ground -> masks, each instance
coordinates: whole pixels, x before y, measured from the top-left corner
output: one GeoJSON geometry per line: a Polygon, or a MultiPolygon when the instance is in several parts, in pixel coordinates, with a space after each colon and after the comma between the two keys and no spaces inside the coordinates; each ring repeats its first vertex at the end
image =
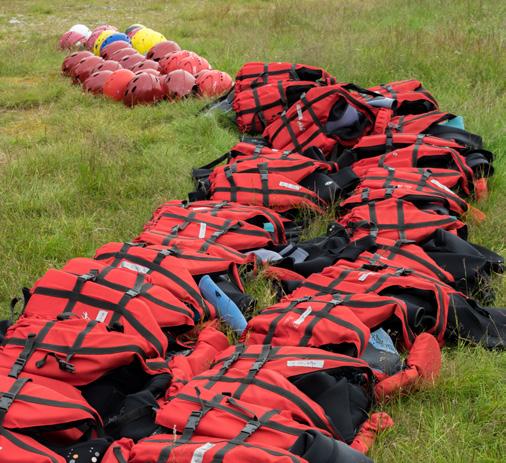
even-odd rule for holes
{"type": "MultiPolygon", "coordinates": [[[[306,1],[156,1],[120,0],[116,1],[4,0],[0,2],[0,260],[0,305],[7,316],[10,299],[49,268],[76,256],[90,256],[98,246],[109,241],[127,240],[135,236],[154,208],[164,200],[184,197],[191,188],[190,169],[223,154],[238,138],[233,126],[219,117],[196,115],[205,102],[197,99],[132,109],[84,94],[58,73],[64,55],[55,48],[60,35],[76,22],[93,26],[106,22],[123,29],[133,23],[142,23],[206,57],[214,67],[234,74],[243,62],[257,60],[301,62],[325,67],[341,81],[350,81],[366,86],[398,79],[418,78],[435,94],[443,109],[464,116],[467,129],[482,135],[488,148],[496,154],[496,171],[489,200],[478,206],[488,214],[486,222],[470,225],[471,239],[504,254],[506,219],[506,160],[505,28],[506,4],[495,1],[330,0],[306,1]]],[[[443,372],[435,387],[397,400],[385,407],[397,424],[394,429],[381,435],[371,454],[377,462],[497,462],[506,454],[504,431],[506,424],[506,354],[461,346],[444,351],[443,372]]],[[[504,282],[498,282],[498,306],[505,306],[506,294],[504,282]]]]}

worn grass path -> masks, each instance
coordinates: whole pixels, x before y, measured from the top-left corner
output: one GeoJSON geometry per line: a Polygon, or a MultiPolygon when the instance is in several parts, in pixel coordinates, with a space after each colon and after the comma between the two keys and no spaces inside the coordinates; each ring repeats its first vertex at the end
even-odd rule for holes
{"type": "MultiPolygon", "coordinates": [[[[496,172],[489,201],[481,206],[489,216],[484,224],[471,224],[471,239],[504,253],[506,221],[506,162],[505,29],[506,4],[495,1],[442,1],[380,0],[256,1],[123,1],[1,0],[0,13],[0,305],[6,314],[9,300],[51,266],[56,266],[75,256],[90,256],[97,246],[111,240],[132,239],[156,205],[166,199],[183,198],[191,188],[190,169],[224,152],[238,139],[233,127],[214,117],[196,117],[203,102],[195,100],[130,110],[106,100],[87,96],[58,75],[63,55],[55,49],[58,36],[75,22],[95,25],[107,21],[122,29],[132,23],[142,22],[206,57],[216,67],[233,74],[247,60],[283,60],[322,65],[343,81],[352,81],[365,86],[396,79],[418,78],[435,94],[444,109],[463,115],[468,129],[482,135],[488,148],[496,153],[496,172]]],[[[445,351],[443,373],[435,388],[400,399],[386,407],[396,422],[396,428],[381,436],[371,455],[379,462],[499,462],[506,453],[506,355],[463,346],[445,351]]],[[[504,283],[498,282],[498,305],[505,305],[504,283]]]]}

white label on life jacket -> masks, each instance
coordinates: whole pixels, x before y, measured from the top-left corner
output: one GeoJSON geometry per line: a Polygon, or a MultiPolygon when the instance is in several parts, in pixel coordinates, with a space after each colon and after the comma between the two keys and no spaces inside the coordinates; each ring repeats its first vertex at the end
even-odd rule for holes
{"type": "Polygon", "coordinates": [[[302,313],[298,319],[293,322],[293,324],[297,327],[301,325],[304,321],[310,314],[312,311],[312,309],[309,305],[308,308],[302,313]]]}
{"type": "Polygon", "coordinates": [[[442,189],[448,192],[453,194],[452,190],[451,190],[446,186],[441,183],[435,179],[431,179],[430,182],[442,189]]]}
{"type": "Polygon", "coordinates": [[[200,223],[200,227],[198,237],[199,239],[203,239],[206,235],[206,230],[207,226],[206,223],[202,223],[204,222],[200,223]]]}
{"type": "Polygon", "coordinates": [[[366,280],[367,279],[369,275],[373,274],[373,272],[365,272],[359,275],[358,280],[362,282],[366,280]]]}
{"type": "Polygon", "coordinates": [[[288,360],[287,363],[287,367],[299,367],[318,368],[323,368],[325,363],[324,360],[288,360]]]}
{"type": "Polygon", "coordinates": [[[280,186],[294,190],[298,191],[299,190],[301,189],[301,186],[299,185],[289,183],[282,181],[280,183],[279,181],[279,186],[280,186]]]}
{"type": "Polygon", "coordinates": [[[211,443],[209,442],[197,448],[194,452],[190,463],[202,463],[204,458],[205,453],[216,445],[216,444],[211,443]]]}
{"type": "Polygon", "coordinates": [[[95,320],[102,323],[107,319],[108,311],[104,310],[99,310],[98,314],[97,315],[95,320]]]}
{"type": "Polygon", "coordinates": [[[139,273],[146,274],[149,272],[149,268],[148,268],[144,266],[127,261],[122,261],[119,266],[119,267],[128,269],[139,273]]]}

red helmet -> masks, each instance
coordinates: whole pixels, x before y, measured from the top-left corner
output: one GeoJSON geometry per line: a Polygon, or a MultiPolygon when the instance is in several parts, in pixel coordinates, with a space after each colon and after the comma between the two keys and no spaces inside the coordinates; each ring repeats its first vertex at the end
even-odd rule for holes
{"type": "Polygon", "coordinates": [[[83,89],[88,92],[95,94],[102,94],[104,85],[106,81],[113,72],[113,71],[108,70],[100,71],[92,74],[84,81],[83,85],[83,89]]]}
{"type": "Polygon", "coordinates": [[[91,52],[87,51],[79,51],[67,56],[63,61],[61,70],[63,75],[70,76],[70,73],[73,67],[77,65],[80,61],[86,57],[95,56],[91,52]]]}
{"type": "Polygon", "coordinates": [[[111,60],[104,60],[94,68],[92,73],[96,72],[105,71],[115,71],[122,68],[121,64],[115,61],[111,60]]]}
{"type": "Polygon", "coordinates": [[[152,104],[164,98],[164,90],[161,81],[158,76],[143,72],[136,75],[128,84],[124,94],[123,101],[126,106],[133,106],[139,104],[152,104]]]}
{"type": "Polygon", "coordinates": [[[134,73],[138,71],[141,71],[149,69],[157,70],[157,72],[159,68],[159,64],[157,62],[150,59],[146,59],[146,60],[140,62],[134,65],[131,69],[134,73]]]}
{"type": "Polygon", "coordinates": [[[169,53],[173,53],[181,50],[181,48],[176,42],[172,41],[166,40],[155,45],[149,50],[146,56],[149,59],[153,60],[157,62],[160,61],[163,57],[169,53]]]}
{"type": "Polygon", "coordinates": [[[195,84],[196,79],[192,74],[184,70],[179,69],[171,72],[165,76],[165,79],[164,83],[166,92],[169,98],[181,98],[185,96],[190,95],[193,91],[195,84]]]}
{"type": "Polygon", "coordinates": [[[121,49],[130,48],[132,48],[130,44],[126,42],[121,40],[117,40],[102,48],[101,48],[100,52],[100,56],[101,56],[105,59],[111,59],[112,55],[117,51],[121,49]]]}
{"type": "Polygon", "coordinates": [[[127,69],[120,69],[113,72],[106,80],[103,87],[103,94],[117,101],[122,100],[127,86],[131,80],[135,77],[135,74],[131,71],[127,69]]]}
{"type": "Polygon", "coordinates": [[[74,47],[78,47],[82,45],[86,42],[86,38],[83,34],[73,31],[68,31],[62,35],[59,42],[60,47],[62,50],[66,49],[70,49],[74,47]]]}
{"type": "Polygon", "coordinates": [[[135,71],[135,74],[138,75],[142,73],[147,73],[156,76],[160,76],[160,72],[159,71],[154,69],[148,69],[150,68],[146,69],[135,71]]]}
{"type": "Polygon", "coordinates": [[[208,97],[214,97],[222,95],[231,89],[233,85],[233,81],[230,75],[224,72],[216,70],[212,70],[200,73],[196,80],[196,84],[200,95],[208,97]]]}
{"type": "Polygon", "coordinates": [[[119,61],[122,66],[127,69],[131,69],[137,64],[146,60],[145,56],[142,55],[138,53],[137,54],[124,57],[119,61]]]}
{"type": "Polygon", "coordinates": [[[97,26],[96,28],[92,30],[91,34],[87,40],[86,42],[86,46],[88,50],[92,50],[96,40],[101,33],[106,30],[112,30],[117,31],[116,27],[109,25],[105,24],[103,25],[97,26]]]}
{"type": "Polygon", "coordinates": [[[103,59],[97,56],[90,56],[92,57],[87,57],[83,59],[72,69],[71,74],[75,83],[83,83],[90,75],[95,67],[103,61],[103,59]]]}
{"type": "Polygon", "coordinates": [[[185,70],[189,72],[194,76],[203,70],[210,69],[209,63],[203,58],[199,56],[189,56],[179,61],[179,68],[185,70]]]}
{"type": "Polygon", "coordinates": [[[179,64],[181,60],[190,56],[194,56],[199,57],[196,53],[186,50],[180,50],[182,51],[175,52],[167,55],[159,61],[160,69],[161,74],[167,74],[172,71],[176,70],[180,68],[179,64]]]}

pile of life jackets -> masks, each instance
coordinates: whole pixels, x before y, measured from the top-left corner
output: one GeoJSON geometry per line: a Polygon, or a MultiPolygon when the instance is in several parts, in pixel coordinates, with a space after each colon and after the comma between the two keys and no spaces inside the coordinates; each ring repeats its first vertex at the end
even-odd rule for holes
{"type": "Polygon", "coordinates": [[[290,63],[248,63],[238,72],[235,89],[223,100],[231,104],[240,130],[252,134],[263,132],[262,138],[246,137],[218,159],[193,171],[196,189],[187,200],[170,200],[158,207],[138,235],[128,242],[110,242],[98,248],[92,258],[72,258],[60,269],[50,269],[29,288],[24,289],[21,316],[0,323],[0,444],[3,462],[64,463],[235,463],[245,461],[287,463],[371,463],[366,454],[378,432],[394,425],[381,406],[390,397],[434,384],[441,366],[441,346],[463,340],[492,349],[506,346],[506,319],[502,310],[494,308],[493,276],[503,271],[503,257],[467,240],[466,215],[482,220],[484,215],[467,201],[486,196],[486,179],[493,173],[491,153],[482,149],[480,138],[457,126],[454,115],[440,112],[435,98],[416,81],[395,82],[370,89],[340,83],[322,68],[290,63]],[[277,298],[270,307],[258,307],[244,288],[246,280],[266,278],[277,298]],[[330,218],[326,234],[303,240],[305,227],[321,214],[330,218]]]}
{"type": "Polygon", "coordinates": [[[61,36],[60,41],[60,49],[75,51],[64,59],[62,66],[63,75],[71,77],[74,84],[81,84],[85,91],[95,95],[102,95],[130,106],[141,104],[153,104],[164,99],[174,100],[193,95],[208,97],[216,97],[229,91],[233,84],[232,78],[225,72],[213,69],[207,60],[194,52],[182,49],[176,42],[166,39],[162,34],[138,24],[134,24],[121,33],[114,26],[101,25],[92,30],[79,23],[61,36]]]}

